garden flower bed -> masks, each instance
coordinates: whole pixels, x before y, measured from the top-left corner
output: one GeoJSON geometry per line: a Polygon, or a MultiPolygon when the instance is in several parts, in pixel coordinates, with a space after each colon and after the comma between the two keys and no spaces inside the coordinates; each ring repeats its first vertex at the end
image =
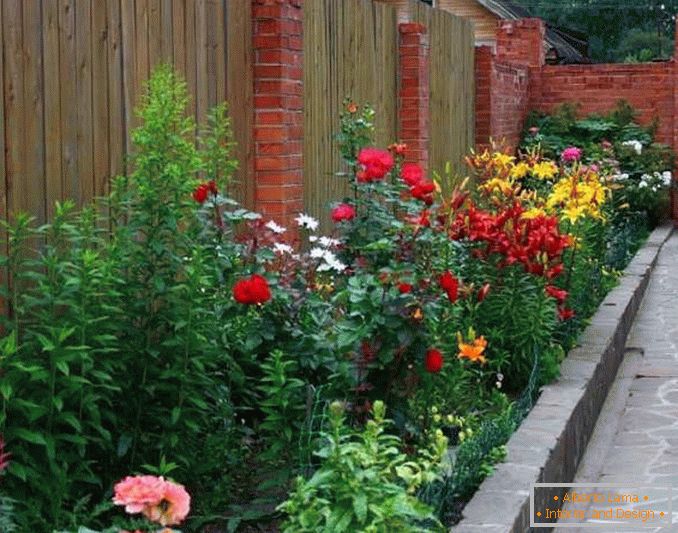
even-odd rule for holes
{"type": "Polygon", "coordinates": [[[76,531],[81,524],[104,531],[151,531],[160,526],[181,526],[187,531],[437,531],[457,521],[462,505],[505,454],[504,444],[532,406],[540,386],[556,377],[560,362],[649,229],[628,206],[630,192],[602,166],[587,160],[588,152],[572,145],[549,160],[534,146],[518,158],[498,150],[470,154],[468,179],[445,175],[426,176],[419,166],[406,162],[407,146],[395,143],[386,149],[373,146],[374,112],[347,101],[338,138],[344,165],[335,179],[346,180],[350,194],[331,208],[332,234],[320,235],[318,220],[300,213],[296,228],[285,228],[241,207],[226,195],[235,164],[226,106],[215,108],[196,148],[193,123],[184,116],[186,96],[183,84],[166,68],[156,71],[140,111],[143,124],[133,133],[136,149],[129,176],[116,179],[109,197],[78,213],[71,204],[58,205],[53,222],[37,229],[21,214],[7,225],[10,253],[3,263],[12,282],[5,294],[13,309],[2,325],[0,429],[10,456],[0,454],[5,528],[16,522],[19,531],[76,531]]]}

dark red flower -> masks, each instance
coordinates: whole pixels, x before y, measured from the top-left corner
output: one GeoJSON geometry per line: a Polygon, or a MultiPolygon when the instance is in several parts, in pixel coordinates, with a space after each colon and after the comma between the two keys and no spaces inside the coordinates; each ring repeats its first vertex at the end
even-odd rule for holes
{"type": "Polygon", "coordinates": [[[233,287],[233,295],[235,300],[242,304],[251,305],[262,304],[271,299],[272,295],[267,281],[262,275],[254,274],[248,278],[239,280],[233,287]]]}
{"type": "Polygon", "coordinates": [[[439,277],[439,284],[441,288],[445,291],[451,303],[455,303],[458,299],[459,281],[451,272],[447,271],[439,277]]]}
{"type": "Polygon", "coordinates": [[[401,294],[405,294],[410,293],[413,289],[413,285],[408,283],[407,283],[402,282],[398,284],[398,289],[401,294]]]}
{"type": "Polygon", "coordinates": [[[371,147],[361,149],[357,157],[358,161],[362,168],[357,175],[358,182],[370,182],[382,180],[394,166],[394,159],[392,155],[389,151],[371,147]]]}
{"type": "Polygon", "coordinates": [[[566,299],[568,295],[568,292],[552,285],[547,285],[545,288],[546,293],[550,296],[557,300],[559,303],[563,303],[566,299]]]}
{"type": "Polygon", "coordinates": [[[435,348],[431,348],[426,352],[424,364],[426,370],[431,373],[438,373],[442,369],[443,363],[443,356],[441,352],[435,348]]]}
{"type": "Polygon", "coordinates": [[[486,297],[488,294],[490,290],[490,284],[486,283],[478,292],[477,298],[478,302],[482,302],[486,297]]]}
{"type": "Polygon", "coordinates": [[[401,176],[403,180],[408,186],[412,187],[418,184],[424,177],[424,173],[422,168],[418,164],[412,163],[405,163],[402,168],[401,172],[401,176]]]}
{"type": "Polygon", "coordinates": [[[194,200],[200,204],[204,203],[208,196],[210,190],[208,184],[202,183],[196,187],[192,194],[194,200]]]}
{"type": "Polygon", "coordinates": [[[570,319],[574,317],[575,315],[575,311],[571,309],[564,307],[559,307],[558,310],[558,316],[560,320],[565,321],[570,319]]]}
{"type": "Polygon", "coordinates": [[[334,222],[338,223],[344,221],[349,221],[355,218],[356,214],[355,208],[349,204],[343,203],[336,206],[331,212],[331,217],[334,222]]]}
{"type": "Polygon", "coordinates": [[[210,180],[207,184],[209,192],[214,195],[216,196],[218,193],[218,188],[216,183],[215,180],[210,180]]]}
{"type": "Polygon", "coordinates": [[[433,182],[426,179],[422,179],[415,185],[411,187],[410,192],[413,197],[422,201],[423,201],[429,206],[433,201],[432,193],[435,191],[435,186],[433,182]]]}

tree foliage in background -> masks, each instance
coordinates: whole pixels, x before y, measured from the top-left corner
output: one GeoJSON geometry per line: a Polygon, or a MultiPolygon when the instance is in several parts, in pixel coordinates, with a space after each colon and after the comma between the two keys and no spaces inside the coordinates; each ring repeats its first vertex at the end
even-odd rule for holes
{"type": "Polygon", "coordinates": [[[521,5],[537,16],[556,26],[567,28],[585,33],[589,41],[589,56],[595,62],[632,62],[671,58],[673,50],[673,36],[675,24],[675,15],[678,11],[678,0],[572,0],[565,2],[554,2],[550,0],[515,0],[521,5]]]}

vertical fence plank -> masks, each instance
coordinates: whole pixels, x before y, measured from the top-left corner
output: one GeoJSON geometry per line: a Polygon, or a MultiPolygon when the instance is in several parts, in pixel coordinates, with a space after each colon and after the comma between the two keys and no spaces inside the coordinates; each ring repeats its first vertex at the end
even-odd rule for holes
{"type": "Polygon", "coordinates": [[[42,22],[44,61],[44,85],[45,89],[44,102],[44,114],[45,148],[46,216],[49,221],[53,213],[55,202],[63,197],[60,105],[61,89],[59,73],[59,24],[58,17],[59,11],[58,0],[45,0],[42,5],[42,22]]]}
{"type": "Polygon", "coordinates": [[[41,11],[40,0],[23,0],[23,40],[24,116],[22,128],[24,151],[21,175],[15,185],[19,185],[15,193],[21,197],[21,208],[35,216],[38,223],[45,223],[45,196],[46,190],[45,169],[44,118],[42,49],[41,34],[41,11]]]}
{"type": "Polygon", "coordinates": [[[226,94],[236,143],[235,155],[240,165],[235,177],[236,181],[231,190],[231,194],[249,208],[254,207],[254,184],[251,178],[253,171],[253,146],[251,133],[253,128],[253,110],[252,45],[251,0],[226,0],[225,26],[226,80],[226,94]]]}
{"type": "Polygon", "coordinates": [[[76,58],[77,63],[76,78],[77,135],[78,155],[77,161],[79,188],[77,199],[79,203],[83,203],[93,197],[94,193],[93,159],[92,118],[92,73],[91,40],[92,29],[91,22],[91,0],[77,0],[75,4],[76,8],[76,58]]]}
{"type": "Polygon", "coordinates": [[[108,97],[109,161],[109,178],[124,173],[125,134],[126,130],[126,119],[124,105],[122,53],[122,36],[120,0],[107,0],[108,68],[108,97]]]}
{"type": "Polygon", "coordinates": [[[173,13],[173,9],[172,0],[161,0],[161,4],[160,8],[161,12],[160,18],[161,22],[161,53],[162,61],[166,63],[173,63],[173,13]]]}
{"type": "Polygon", "coordinates": [[[147,37],[148,41],[149,71],[149,76],[152,68],[158,64],[162,59],[162,22],[160,8],[160,0],[146,0],[148,12],[148,30],[147,37]]]}
{"type": "Polygon", "coordinates": [[[185,0],[185,18],[186,22],[185,35],[186,65],[186,75],[187,88],[190,96],[189,103],[189,112],[197,117],[197,64],[196,60],[198,48],[196,38],[196,0],[185,0]]]}
{"type": "Polygon", "coordinates": [[[186,30],[185,8],[186,2],[183,0],[172,0],[172,34],[173,56],[175,67],[182,76],[186,79],[186,71],[187,67],[186,62],[185,34],[186,30]]]}
{"type": "Polygon", "coordinates": [[[4,0],[3,5],[4,90],[4,106],[5,130],[11,134],[6,135],[5,158],[5,182],[7,207],[9,214],[22,208],[18,194],[19,184],[23,170],[24,150],[24,142],[19,136],[10,132],[22,132],[24,117],[23,57],[22,48],[23,44],[22,11],[22,0],[4,0]]]}
{"type": "Polygon", "coordinates": [[[209,78],[207,57],[208,53],[207,15],[206,0],[198,0],[196,3],[196,84],[195,92],[196,104],[196,119],[199,123],[204,120],[209,104],[209,78]]]}
{"type": "Polygon", "coordinates": [[[122,58],[123,92],[123,101],[125,125],[125,154],[132,154],[132,147],[131,138],[129,132],[136,126],[137,122],[134,112],[136,101],[137,88],[136,83],[136,59],[137,53],[136,48],[135,7],[134,0],[120,0],[121,14],[122,58]]]}
{"type": "MultiPolygon", "coordinates": [[[[0,215],[3,219],[7,218],[8,213],[7,196],[6,170],[5,160],[6,156],[5,145],[5,95],[4,62],[3,53],[0,53],[0,87],[2,90],[0,93],[4,96],[0,100],[0,202],[0,215]]],[[[4,51],[4,20],[5,22],[4,0],[0,0],[0,46],[4,51]]],[[[5,255],[8,253],[7,235],[3,228],[0,227],[0,254],[5,255]]],[[[8,285],[7,273],[5,268],[0,268],[0,285],[4,286],[8,285]]],[[[4,298],[0,298],[0,313],[5,314],[8,312],[8,305],[4,298]]]]}
{"type": "Polygon", "coordinates": [[[110,166],[109,153],[111,141],[109,134],[109,91],[108,68],[109,61],[108,54],[108,41],[110,34],[108,26],[108,12],[105,5],[94,5],[92,11],[92,52],[91,56],[92,68],[92,124],[94,196],[99,197],[107,193],[110,174],[110,166]]]}

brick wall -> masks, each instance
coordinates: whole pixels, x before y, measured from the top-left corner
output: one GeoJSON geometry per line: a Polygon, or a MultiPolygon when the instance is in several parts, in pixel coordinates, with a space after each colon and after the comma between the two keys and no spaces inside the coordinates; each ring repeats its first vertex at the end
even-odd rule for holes
{"type": "Polygon", "coordinates": [[[492,77],[492,48],[488,46],[480,46],[475,48],[475,78],[476,98],[475,121],[475,141],[478,146],[485,145],[490,137],[491,133],[491,118],[492,114],[491,105],[492,77]]]}
{"type": "Polygon", "coordinates": [[[496,141],[504,141],[509,148],[515,147],[519,144],[522,130],[529,106],[529,71],[527,67],[518,65],[498,63],[494,65],[491,75],[492,81],[492,106],[491,127],[492,139],[496,141]]]}
{"type": "Polygon", "coordinates": [[[660,120],[657,138],[660,142],[674,145],[674,62],[662,63],[628,64],[565,65],[549,66],[538,69],[531,69],[530,78],[531,92],[529,102],[530,109],[549,111],[566,102],[576,102],[580,104],[580,112],[584,115],[596,112],[609,112],[621,98],[627,101],[639,112],[639,120],[645,124],[650,123],[656,116],[660,120]]]}

